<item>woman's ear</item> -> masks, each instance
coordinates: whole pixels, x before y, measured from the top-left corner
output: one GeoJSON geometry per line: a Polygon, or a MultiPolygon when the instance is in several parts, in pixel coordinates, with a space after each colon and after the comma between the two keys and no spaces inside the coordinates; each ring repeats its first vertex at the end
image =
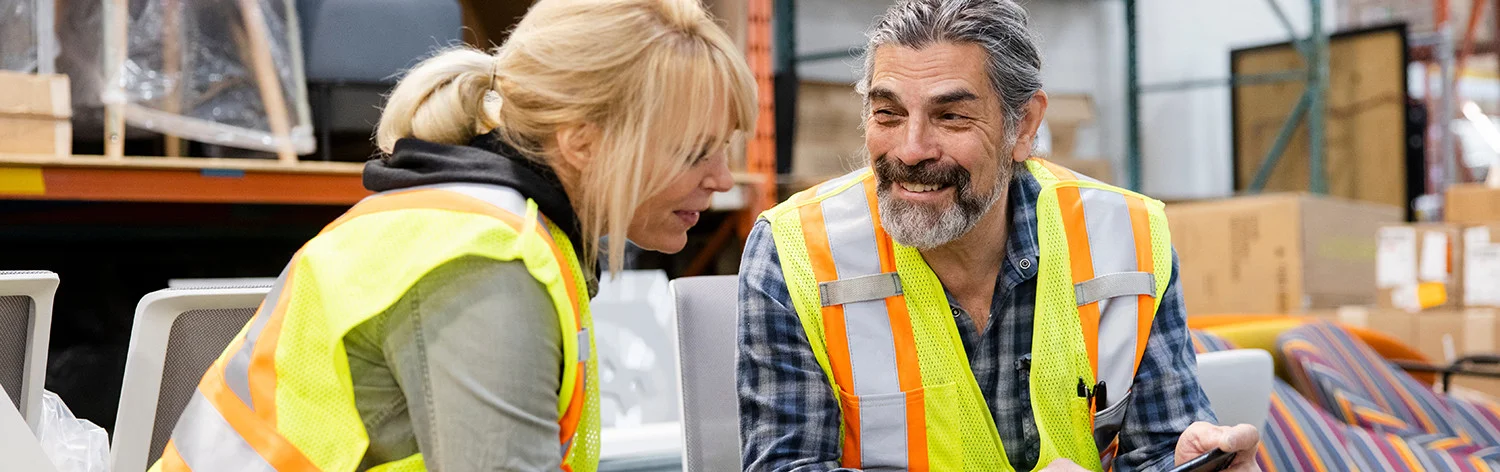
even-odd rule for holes
{"type": "Polygon", "coordinates": [[[594,152],[600,136],[599,128],[591,123],[566,125],[558,129],[555,135],[559,156],[566,165],[580,172],[589,165],[594,156],[594,152]]]}
{"type": "Polygon", "coordinates": [[[1017,129],[1018,135],[1016,144],[1011,151],[1013,160],[1017,162],[1023,162],[1030,158],[1036,143],[1036,134],[1043,121],[1048,102],[1047,94],[1039,89],[1025,105],[1025,113],[1017,129]]]}

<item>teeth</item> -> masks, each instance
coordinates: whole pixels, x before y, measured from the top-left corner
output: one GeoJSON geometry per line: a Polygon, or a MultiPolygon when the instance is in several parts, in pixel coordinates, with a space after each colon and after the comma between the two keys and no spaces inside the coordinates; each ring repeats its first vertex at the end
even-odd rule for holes
{"type": "Polygon", "coordinates": [[[932,185],[912,183],[901,183],[902,188],[911,192],[922,193],[934,191],[943,187],[939,185],[932,185]]]}

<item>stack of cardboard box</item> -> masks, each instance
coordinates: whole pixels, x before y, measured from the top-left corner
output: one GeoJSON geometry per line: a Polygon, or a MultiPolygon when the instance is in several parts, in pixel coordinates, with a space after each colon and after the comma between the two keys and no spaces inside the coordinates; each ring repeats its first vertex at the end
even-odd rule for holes
{"type": "MultiPolygon", "coordinates": [[[[1474,185],[1456,185],[1446,196],[1445,221],[1438,223],[1403,223],[1400,208],[1335,198],[1296,194],[1275,194],[1167,206],[1174,244],[1180,259],[1179,279],[1190,316],[1221,314],[1298,314],[1329,319],[1382,332],[1416,348],[1435,363],[1444,364],[1466,355],[1500,352],[1500,248],[1500,189],[1474,185]]],[[[1454,380],[1456,385],[1500,397],[1500,380],[1469,377],[1454,380]]]]}
{"type": "Polygon", "coordinates": [[[1077,149],[1079,130],[1095,121],[1096,113],[1091,97],[1086,94],[1054,94],[1049,96],[1045,119],[1050,142],[1044,157],[1048,160],[1106,183],[1111,183],[1115,180],[1113,167],[1108,159],[1097,157],[1082,157],[1077,149]]]}
{"type": "Polygon", "coordinates": [[[42,75],[0,71],[0,153],[70,155],[72,142],[71,109],[68,77],[63,75],[42,75]]]}

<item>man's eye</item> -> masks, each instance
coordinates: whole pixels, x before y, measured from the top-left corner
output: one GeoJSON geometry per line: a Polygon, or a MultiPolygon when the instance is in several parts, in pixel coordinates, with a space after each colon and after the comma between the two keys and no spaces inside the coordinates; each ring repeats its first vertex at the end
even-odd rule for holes
{"type": "Polygon", "coordinates": [[[894,116],[895,113],[888,109],[881,109],[874,112],[876,115],[883,116],[894,116]]]}
{"type": "Polygon", "coordinates": [[[941,115],[940,119],[947,120],[953,120],[964,119],[965,117],[961,115],[951,113],[948,113],[941,115]]]}

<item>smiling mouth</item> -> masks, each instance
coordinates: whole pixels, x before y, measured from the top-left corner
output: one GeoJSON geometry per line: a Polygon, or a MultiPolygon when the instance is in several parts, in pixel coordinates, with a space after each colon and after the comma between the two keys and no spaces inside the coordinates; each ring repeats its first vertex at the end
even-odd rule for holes
{"type": "Polygon", "coordinates": [[[923,184],[907,182],[902,182],[897,184],[904,190],[915,193],[925,193],[937,191],[948,187],[947,185],[931,184],[923,184]]]}

